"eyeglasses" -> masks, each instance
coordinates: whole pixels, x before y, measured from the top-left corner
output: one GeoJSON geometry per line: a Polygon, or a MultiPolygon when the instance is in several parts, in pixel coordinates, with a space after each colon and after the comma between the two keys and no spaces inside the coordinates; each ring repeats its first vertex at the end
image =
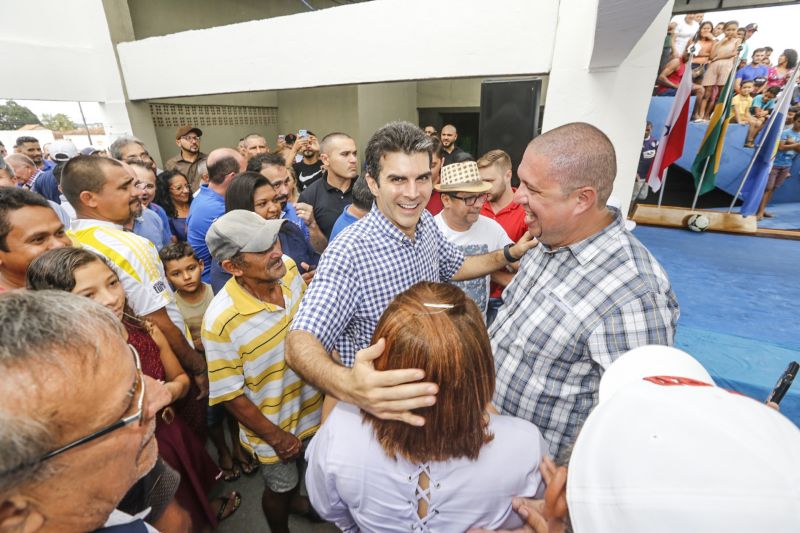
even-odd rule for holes
{"type": "Polygon", "coordinates": [[[142,370],[140,357],[137,351],[130,343],[128,346],[133,356],[135,362],[137,378],[134,395],[138,394],[138,398],[135,400],[137,407],[136,411],[131,415],[122,418],[118,421],[90,434],[69,443],[40,457],[35,463],[42,462],[74,448],[102,437],[116,430],[136,422],[141,426],[143,423],[143,412],[145,392],[145,385],[144,376],[142,370]]]}
{"type": "Polygon", "coordinates": [[[449,197],[456,199],[462,200],[466,206],[473,206],[477,203],[482,204],[489,200],[489,194],[485,194],[475,195],[464,197],[457,196],[456,194],[448,194],[449,197]]]}
{"type": "Polygon", "coordinates": [[[168,188],[172,191],[178,192],[183,191],[191,191],[191,187],[187,184],[183,185],[175,186],[171,186],[168,188]]]}
{"type": "Polygon", "coordinates": [[[181,139],[190,142],[199,142],[201,138],[200,136],[193,136],[185,135],[187,136],[182,136],[181,139]]]}

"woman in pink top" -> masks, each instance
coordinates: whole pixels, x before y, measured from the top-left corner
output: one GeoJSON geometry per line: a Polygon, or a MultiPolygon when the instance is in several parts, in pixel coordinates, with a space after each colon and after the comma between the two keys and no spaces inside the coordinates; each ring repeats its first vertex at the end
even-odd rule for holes
{"type": "Polygon", "coordinates": [[[702,85],[704,89],[704,94],[697,116],[702,120],[708,120],[714,106],[712,101],[723,88],[738,56],[738,47],[740,42],[737,36],[738,22],[730,21],[725,24],[724,31],[725,38],[713,45],[706,71],[703,78],[702,85]]]}
{"type": "Polygon", "coordinates": [[[308,468],[306,478],[309,497],[317,512],[346,532],[463,532],[470,528],[507,529],[522,527],[521,518],[511,509],[511,497],[537,494],[543,489],[539,467],[544,443],[536,426],[524,420],[495,414],[490,404],[495,385],[495,371],[491,348],[481,312],[462,290],[450,284],[421,282],[397,296],[384,313],[374,333],[373,344],[383,338],[386,350],[373,363],[380,370],[415,368],[424,370],[426,380],[436,382],[440,388],[434,405],[414,411],[426,419],[420,428],[402,422],[378,419],[349,404],[337,404],[307,449],[308,468]]]}
{"type": "Polygon", "coordinates": [[[767,87],[777,86],[782,88],[791,75],[793,69],[797,66],[798,58],[797,50],[792,49],[787,49],[779,56],[777,65],[769,69],[767,84],[767,87]]]}

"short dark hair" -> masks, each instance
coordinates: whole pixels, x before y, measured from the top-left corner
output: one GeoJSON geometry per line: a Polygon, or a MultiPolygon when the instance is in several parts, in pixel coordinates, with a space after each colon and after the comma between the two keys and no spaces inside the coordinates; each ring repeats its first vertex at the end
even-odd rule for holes
{"type": "Polygon", "coordinates": [[[769,46],[766,46],[762,48],[766,52],[773,52],[774,50],[773,48],[769,46]]]}
{"type": "Polygon", "coordinates": [[[12,229],[11,225],[9,221],[10,213],[27,206],[43,207],[52,209],[47,200],[43,196],[23,188],[11,187],[2,187],[0,190],[0,250],[8,252],[7,238],[12,229]]]}
{"type": "Polygon", "coordinates": [[[15,143],[15,147],[19,147],[23,144],[30,143],[37,143],[37,145],[40,141],[34,137],[30,136],[21,136],[17,138],[15,143]]]}
{"type": "Polygon", "coordinates": [[[249,172],[260,172],[264,166],[275,166],[286,167],[286,161],[284,157],[278,153],[269,153],[261,154],[252,157],[248,162],[246,170],[249,172]]]}
{"type": "Polygon", "coordinates": [[[451,165],[451,164],[471,161],[475,161],[475,159],[472,155],[467,152],[463,151],[458,151],[450,155],[451,156],[443,166],[451,165]]]}
{"type": "Polygon", "coordinates": [[[212,164],[208,164],[207,166],[209,178],[209,182],[219,185],[225,181],[225,176],[231,173],[236,173],[240,171],[239,163],[233,155],[227,155],[220,158],[212,164]]]}
{"type": "Polygon", "coordinates": [[[352,203],[359,209],[367,212],[371,210],[374,199],[374,197],[367,183],[365,176],[361,176],[357,177],[352,186],[352,203]]]}
{"type": "Polygon", "coordinates": [[[765,92],[769,92],[770,93],[774,96],[776,96],[780,93],[781,89],[779,86],[772,86],[767,88],[765,92]]]}
{"type": "Polygon", "coordinates": [[[62,171],[60,184],[63,193],[71,205],[77,209],[80,207],[80,195],[82,191],[100,192],[106,182],[105,170],[108,166],[121,167],[122,163],[114,159],[89,156],[78,155],[67,162],[62,171]]]}
{"type": "Polygon", "coordinates": [[[428,155],[430,166],[433,148],[431,138],[415,125],[404,121],[397,121],[388,123],[376,131],[370,139],[367,145],[365,157],[365,165],[368,173],[380,186],[379,177],[381,169],[381,160],[386,154],[402,152],[409,155],[419,153],[424,153],[428,155]]]}
{"type": "Polygon", "coordinates": [[[160,258],[165,267],[168,261],[179,260],[187,257],[196,258],[195,251],[190,244],[183,242],[177,242],[164,247],[159,253],[160,258]]]}
{"type": "Polygon", "coordinates": [[[761,53],[765,52],[765,48],[756,48],[752,53],[752,57],[754,57],[756,53],[761,53]]]}
{"type": "Polygon", "coordinates": [[[354,140],[351,136],[345,133],[341,132],[333,132],[324,136],[320,143],[320,153],[327,153],[328,148],[332,141],[341,138],[349,139],[354,140]]]}
{"type": "Polygon", "coordinates": [[[255,211],[254,200],[254,194],[256,189],[263,186],[271,184],[267,178],[256,172],[246,171],[235,176],[230,183],[225,195],[225,211],[227,212],[238,209],[242,209],[250,211],[255,211]]]}

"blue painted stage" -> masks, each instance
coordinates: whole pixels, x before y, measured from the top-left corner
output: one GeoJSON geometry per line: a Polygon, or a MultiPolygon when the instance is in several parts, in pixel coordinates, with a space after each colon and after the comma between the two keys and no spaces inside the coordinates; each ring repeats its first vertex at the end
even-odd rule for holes
{"type": "MultiPolygon", "coordinates": [[[[633,232],[661,263],[669,275],[681,309],[675,345],[691,354],[704,364],[718,385],[763,401],[791,360],[800,361],[800,337],[797,326],[800,295],[797,266],[800,262],[800,242],[714,233],[694,233],[684,230],[638,226],[633,232]]],[[[800,426],[800,379],[797,380],[781,404],[781,412],[800,426]]]]}

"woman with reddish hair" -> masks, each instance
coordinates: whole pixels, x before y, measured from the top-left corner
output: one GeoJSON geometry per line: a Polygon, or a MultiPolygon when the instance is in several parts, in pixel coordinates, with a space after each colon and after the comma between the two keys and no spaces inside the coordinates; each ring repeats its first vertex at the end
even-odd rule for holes
{"type": "Polygon", "coordinates": [[[493,529],[521,527],[522,523],[511,507],[511,497],[537,494],[542,487],[538,466],[545,446],[537,428],[525,420],[494,414],[490,404],[495,388],[495,371],[491,348],[481,312],[460,288],[447,284],[420,282],[396,297],[384,312],[374,332],[373,343],[383,338],[386,350],[373,364],[380,370],[423,368],[426,378],[439,386],[435,405],[414,411],[426,420],[421,428],[400,422],[379,419],[347,403],[336,405],[308,448],[306,481],[310,500],[318,513],[344,531],[464,531],[472,527],[493,529]]]}

